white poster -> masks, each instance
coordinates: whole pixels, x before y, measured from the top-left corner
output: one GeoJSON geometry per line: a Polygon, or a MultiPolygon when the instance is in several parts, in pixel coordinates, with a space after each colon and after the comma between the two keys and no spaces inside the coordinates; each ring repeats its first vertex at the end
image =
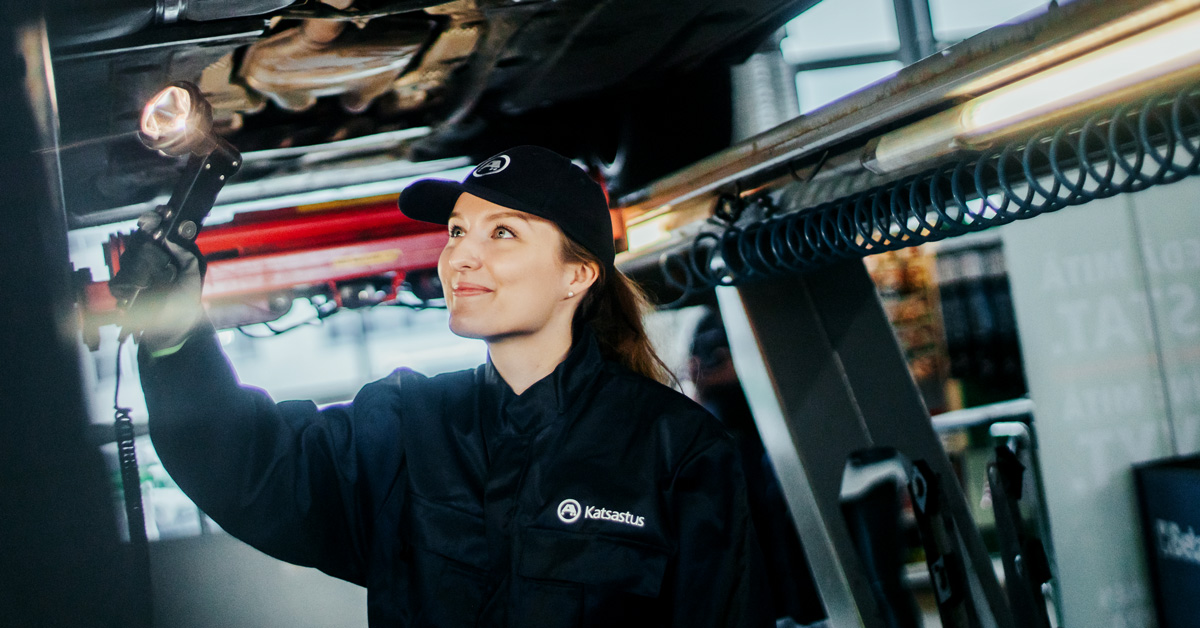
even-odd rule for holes
{"type": "Polygon", "coordinates": [[[1130,196],[1141,242],[1151,308],[1165,375],[1164,394],[1170,401],[1167,407],[1172,437],[1177,453],[1188,454],[1200,451],[1200,216],[1196,213],[1200,202],[1200,180],[1190,179],[1178,184],[1155,188],[1130,196]]]}
{"type": "Polygon", "coordinates": [[[1200,281],[1200,225],[1189,200],[1200,196],[1200,183],[1190,182],[1095,202],[1001,228],[1031,397],[1035,401],[1040,453],[1063,618],[1066,626],[1151,627],[1156,623],[1146,570],[1131,466],[1135,463],[1197,449],[1200,390],[1200,281]],[[1167,407],[1168,389],[1175,404],[1167,407]]]}

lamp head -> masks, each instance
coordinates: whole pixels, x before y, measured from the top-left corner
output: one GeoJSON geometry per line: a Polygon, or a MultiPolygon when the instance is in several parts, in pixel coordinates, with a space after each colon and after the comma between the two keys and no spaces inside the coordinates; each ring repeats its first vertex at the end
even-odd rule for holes
{"type": "Polygon", "coordinates": [[[212,111],[210,105],[196,86],[188,82],[177,82],[168,86],[151,98],[144,107],[140,121],[139,139],[148,147],[170,156],[181,156],[189,153],[203,154],[213,149],[214,143],[211,133],[212,125],[212,111]]]}

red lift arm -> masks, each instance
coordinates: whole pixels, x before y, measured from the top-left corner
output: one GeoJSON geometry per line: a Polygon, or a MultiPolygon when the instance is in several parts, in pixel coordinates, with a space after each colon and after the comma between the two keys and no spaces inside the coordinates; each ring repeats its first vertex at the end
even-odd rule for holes
{"type": "MultiPolygon", "coordinates": [[[[396,209],[396,195],[349,202],[237,214],[231,222],[205,227],[195,242],[208,261],[203,300],[210,305],[242,301],[264,300],[275,295],[325,291],[335,300],[339,299],[338,285],[361,279],[387,279],[390,286],[386,299],[394,299],[408,272],[434,269],[448,235],[444,227],[407,218],[396,209]]],[[[117,308],[106,282],[92,282],[84,287],[87,315],[108,323],[117,308]]],[[[120,254],[124,250],[126,234],[116,234],[104,245],[110,276],[118,271],[120,254]]]]}

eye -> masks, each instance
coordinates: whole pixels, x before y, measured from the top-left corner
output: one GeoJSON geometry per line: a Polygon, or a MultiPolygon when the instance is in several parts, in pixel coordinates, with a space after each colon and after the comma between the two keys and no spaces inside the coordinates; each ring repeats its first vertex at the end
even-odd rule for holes
{"type": "Polygon", "coordinates": [[[500,239],[504,239],[515,238],[516,234],[512,230],[505,226],[500,225],[495,228],[494,237],[500,239]]]}
{"type": "Polygon", "coordinates": [[[461,237],[464,233],[462,227],[455,225],[450,225],[449,228],[449,237],[454,238],[461,237]]]}

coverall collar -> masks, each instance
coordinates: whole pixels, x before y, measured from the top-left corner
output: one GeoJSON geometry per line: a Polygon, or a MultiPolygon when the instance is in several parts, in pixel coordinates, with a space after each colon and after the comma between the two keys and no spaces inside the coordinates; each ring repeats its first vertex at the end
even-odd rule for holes
{"type": "Polygon", "coordinates": [[[501,405],[510,410],[535,406],[554,409],[556,414],[563,414],[570,406],[572,401],[578,398],[590,383],[594,381],[602,366],[603,360],[596,338],[590,328],[585,325],[583,331],[573,344],[564,360],[548,375],[533,384],[520,395],[516,395],[499,374],[489,355],[485,367],[485,382],[489,388],[495,388],[503,401],[501,405]]]}

